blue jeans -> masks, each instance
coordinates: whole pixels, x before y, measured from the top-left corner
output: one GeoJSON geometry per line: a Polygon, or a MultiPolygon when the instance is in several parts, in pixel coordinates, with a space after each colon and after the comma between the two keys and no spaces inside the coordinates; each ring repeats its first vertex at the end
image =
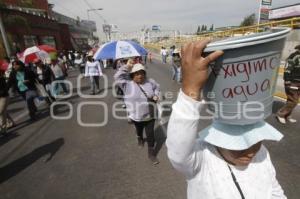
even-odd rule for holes
{"type": "Polygon", "coordinates": [[[163,63],[167,63],[167,56],[166,55],[162,55],[162,61],[163,63]]]}
{"type": "Polygon", "coordinates": [[[181,68],[178,67],[174,65],[172,67],[172,74],[173,72],[172,76],[172,80],[175,80],[177,82],[181,82],[181,68]]]}
{"type": "Polygon", "coordinates": [[[99,76],[90,76],[91,88],[91,92],[94,93],[95,93],[96,88],[96,86],[98,90],[100,90],[99,83],[99,76]]]}
{"type": "Polygon", "coordinates": [[[28,90],[20,93],[24,100],[26,101],[28,110],[29,110],[29,114],[31,118],[33,118],[37,109],[36,104],[35,106],[34,100],[37,96],[37,92],[34,90],[28,90]]]}
{"type": "Polygon", "coordinates": [[[61,81],[65,80],[65,77],[64,76],[60,76],[62,77],[55,78],[53,92],[55,93],[52,93],[52,96],[56,96],[59,95],[60,90],[59,86],[62,88],[64,93],[67,94],[69,92],[65,83],[64,82],[60,82],[56,83],[55,81],[61,81]]]}

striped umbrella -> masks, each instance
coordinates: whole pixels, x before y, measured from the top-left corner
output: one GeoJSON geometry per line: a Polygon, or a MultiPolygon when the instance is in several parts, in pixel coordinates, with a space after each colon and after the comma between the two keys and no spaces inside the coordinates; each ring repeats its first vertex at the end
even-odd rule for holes
{"type": "Polygon", "coordinates": [[[147,55],[147,50],[143,47],[136,43],[132,41],[115,41],[104,44],[100,47],[94,55],[94,59],[97,60],[116,59],[126,58],[147,55]]]}

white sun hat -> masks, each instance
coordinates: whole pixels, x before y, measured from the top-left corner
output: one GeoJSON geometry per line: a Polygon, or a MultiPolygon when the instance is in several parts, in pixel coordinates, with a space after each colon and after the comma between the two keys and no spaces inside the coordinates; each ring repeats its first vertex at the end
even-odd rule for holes
{"type": "Polygon", "coordinates": [[[93,51],[89,51],[87,55],[88,57],[92,57],[94,55],[93,51]]]}
{"type": "Polygon", "coordinates": [[[268,123],[263,121],[252,124],[246,125],[235,125],[227,124],[215,121],[211,125],[206,128],[199,133],[199,139],[211,144],[215,146],[230,150],[244,150],[249,148],[255,144],[259,142],[264,140],[279,141],[282,139],[283,135],[276,129],[268,123]]]}
{"type": "Polygon", "coordinates": [[[135,64],[130,72],[130,73],[134,73],[141,70],[146,71],[145,67],[141,64],[135,64]]]}

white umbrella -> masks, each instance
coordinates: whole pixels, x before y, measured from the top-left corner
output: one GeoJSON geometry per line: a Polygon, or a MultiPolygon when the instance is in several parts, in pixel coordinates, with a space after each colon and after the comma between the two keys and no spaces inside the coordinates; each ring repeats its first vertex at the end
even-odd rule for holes
{"type": "Polygon", "coordinates": [[[23,52],[21,57],[20,60],[25,63],[29,63],[34,61],[35,59],[39,59],[43,61],[44,63],[47,58],[50,58],[49,54],[46,51],[42,50],[36,46],[35,46],[28,48],[23,52]]]}

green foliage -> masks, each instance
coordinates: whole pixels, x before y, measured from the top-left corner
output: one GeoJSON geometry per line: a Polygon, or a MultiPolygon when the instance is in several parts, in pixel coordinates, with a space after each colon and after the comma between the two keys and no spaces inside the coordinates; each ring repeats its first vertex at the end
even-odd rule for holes
{"type": "Polygon", "coordinates": [[[256,17],[254,12],[253,14],[251,14],[245,17],[243,20],[240,25],[241,27],[244,26],[250,26],[255,25],[256,21],[256,17]]]}
{"type": "Polygon", "coordinates": [[[31,8],[33,7],[33,0],[21,0],[20,3],[21,6],[31,8]]]}
{"type": "Polygon", "coordinates": [[[198,26],[196,34],[199,35],[201,33],[201,29],[200,26],[198,26]]]}
{"type": "Polygon", "coordinates": [[[0,9],[5,8],[6,8],[6,6],[3,0],[0,0],[0,9]]]}

